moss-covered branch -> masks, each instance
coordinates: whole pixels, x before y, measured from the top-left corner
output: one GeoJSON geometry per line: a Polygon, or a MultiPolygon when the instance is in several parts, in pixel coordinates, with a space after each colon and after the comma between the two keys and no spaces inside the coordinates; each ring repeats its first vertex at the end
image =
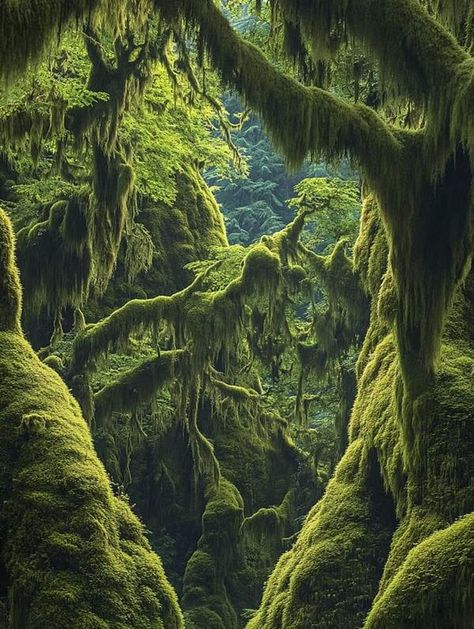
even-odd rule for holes
{"type": "MultiPolygon", "coordinates": [[[[283,150],[290,165],[298,166],[308,154],[322,156],[329,159],[346,154],[353,155],[373,179],[380,178],[398,154],[398,143],[396,137],[376,113],[363,105],[349,105],[341,99],[320,89],[306,87],[275,69],[258,48],[244,41],[233,29],[211,0],[182,0],[174,9],[175,15],[182,15],[189,25],[195,25],[198,30],[201,45],[208,53],[214,66],[228,85],[234,88],[242,95],[249,106],[261,115],[276,146],[283,150]]],[[[166,2],[157,1],[157,5],[165,16],[173,11],[166,2]]]]}
{"type": "Polygon", "coordinates": [[[136,367],[122,374],[119,379],[101,389],[94,395],[95,421],[101,425],[112,417],[112,413],[132,413],[151,403],[158,390],[175,377],[183,377],[182,369],[188,357],[186,350],[164,351],[157,356],[142,362],[136,367]]]}
{"type": "Polygon", "coordinates": [[[425,99],[427,92],[440,93],[453,79],[452,73],[469,59],[469,55],[456,40],[452,34],[438,22],[422,3],[412,0],[276,0],[285,16],[301,26],[303,33],[316,49],[329,44],[330,37],[340,36],[341,44],[344,40],[343,35],[348,33],[366,45],[379,61],[384,75],[388,78],[395,78],[399,86],[407,89],[412,97],[425,99]]]}
{"type": "Polygon", "coordinates": [[[199,292],[199,288],[206,274],[201,275],[187,288],[171,296],[161,296],[146,300],[132,300],[100,322],[87,328],[76,341],[71,369],[75,373],[83,371],[87,364],[109,351],[127,344],[131,334],[141,331],[158,331],[163,324],[167,324],[178,342],[192,342],[193,362],[198,368],[204,366],[208,359],[216,356],[221,350],[227,350],[238,345],[238,334],[242,326],[245,301],[253,296],[263,294],[270,295],[282,279],[279,258],[263,245],[258,245],[249,251],[245,259],[240,276],[229,283],[225,289],[213,292],[199,292]]]}

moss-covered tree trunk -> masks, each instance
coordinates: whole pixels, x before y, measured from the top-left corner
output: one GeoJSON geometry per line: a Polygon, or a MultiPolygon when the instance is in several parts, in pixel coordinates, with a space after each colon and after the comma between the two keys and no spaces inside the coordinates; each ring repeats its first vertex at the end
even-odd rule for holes
{"type": "Polygon", "coordinates": [[[108,478],[95,453],[88,428],[75,401],[59,377],[39,360],[21,333],[19,321],[20,317],[21,292],[14,260],[13,237],[9,221],[3,211],[0,215],[0,333],[2,350],[0,360],[0,561],[1,586],[0,591],[5,626],[17,629],[80,627],[88,628],[181,627],[183,623],[175,595],[165,576],[159,559],[151,550],[140,523],[123,500],[113,495],[108,478]]]}
{"type": "Polygon", "coordinates": [[[474,570],[474,494],[472,482],[474,465],[474,397],[470,379],[474,365],[473,274],[469,274],[464,286],[458,287],[453,304],[449,308],[436,369],[428,373],[412,348],[404,352],[397,342],[395,328],[400,301],[380,236],[382,227],[376,204],[368,202],[365,208],[356,254],[362,276],[372,297],[372,320],[359,361],[358,392],[350,424],[350,444],[323,499],[310,514],[293,549],[282,557],[267,586],[261,607],[249,628],[362,627],[376,629],[469,628],[473,617],[472,581],[474,570]],[[378,462],[375,468],[370,463],[372,457],[378,462]]]}

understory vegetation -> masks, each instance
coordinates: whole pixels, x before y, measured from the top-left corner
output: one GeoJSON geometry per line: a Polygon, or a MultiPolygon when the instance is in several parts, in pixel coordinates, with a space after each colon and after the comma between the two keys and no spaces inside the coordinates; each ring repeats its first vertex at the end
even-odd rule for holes
{"type": "Polygon", "coordinates": [[[469,0],[251,0],[72,0],[0,0],[0,629],[243,629],[470,629],[474,615],[474,280],[473,272],[474,10],[469,0]]]}

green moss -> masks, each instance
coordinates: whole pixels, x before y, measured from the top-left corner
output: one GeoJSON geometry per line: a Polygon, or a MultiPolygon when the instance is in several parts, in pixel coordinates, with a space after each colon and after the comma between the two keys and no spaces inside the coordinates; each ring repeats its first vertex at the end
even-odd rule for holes
{"type": "Polygon", "coordinates": [[[275,143],[285,154],[290,165],[301,163],[308,153],[329,159],[349,153],[360,165],[362,173],[379,200],[390,242],[390,256],[394,283],[400,306],[397,310],[397,329],[403,352],[403,369],[410,369],[409,362],[416,362],[428,372],[434,368],[447,309],[450,305],[456,288],[463,279],[469,267],[473,243],[470,153],[473,141],[470,113],[474,96],[474,75],[470,55],[423,7],[408,0],[391,0],[382,4],[373,0],[364,0],[361,7],[341,1],[336,3],[283,0],[277,3],[293,24],[298,24],[311,43],[340,36],[343,42],[346,28],[365,44],[393,79],[398,90],[404,88],[409,96],[420,99],[420,106],[426,105],[427,121],[424,130],[413,132],[393,128],[373,111],[360,105],[351,105],[320,89],[307,88],[276,71],[260,52],[237,35],[211,1],[183,0],[171,8],[161,7],[164,14],[177,14],[196,27],[200,44],[228,84],[237,90],[254,110],[261,114],[275,143]],[[401,45],[399,35],[400,27],[406,34],[401,45]],[[452,206],[452,211],[445,212],[446,205],[452,206]]]}
{"type": "Polygon", "coordinates": [[[328,487],[323,501],[311,511],[294,547],[281,557],[267,584],[261,607],[248,626],[254,628],[286,627],[291,628],[339,626],[345,623],[354,627],[360,626],[372,600],[387,552],[394,523],[382,511],[384,496],[379,480],[374,483],[370,474],[377,476],[376,462],[369,463],[361,440],[357,440],[349,447],[328,487]]]}
{"type": "Polygon", "coordinates": [[[473,276],[471,271],[463,288],[457,289],[447,316],[437,369],[429,376],[419,362],[411,363],[397,325],[400,305],[391,273],[387,272],[385,236],[380,237],[381,223],[376,217],[376,206],[366,202],[356,252],[356,262],[372,304],[370,326],[359,362],[358,392],[350,424],[350,444],[324,497],[309,516],[294,547],[283,556],[268,582],[261,607],[248,627],[362,626],[368,611],[367,627],[424,627],[466,626],[472,615],[472,602],[468,593],[472,588],[471,514],[474,507],[472,481],[474,433],[472,421],[473,394],[470,379],[473,367],[472,329],[473,276]],[[377,576],[374,562],[360,556],[374,547],[373,534],[381,545],[377,553],[380,562],[377,576]],[[373,572],[360,570],[362,565],[374,568],[373,572]]]}
{"type": "Polygon", "coordinates": [[[46,365],[61,375],[64,375],[65,371],[65,366],[60,356],[54,354],[50,354],[52,355],[47,356],[43,361],[46,365]]]}
{"type": "Polygon", "coordinates": [[[22,229],[18,234],[18,260],[25,297],[24,309],[26,317],[30,320],[37,318],[44,310],[56,316],[64,307],[71,306],[78,307],[82,305],[88,294],[92,271],[93,252],[89,238],[89,207],[87,194],[82,193],[72,197],[67,201],[58,201],[51,206],[47,220],[22,229]]]}
{"type": "Polygon", "coordinates": [[[77,406],[58,377],[37,359],[25,341],[15,334],[3,333],[1,412],[2,462],[1,492],[3,505],[1,547],[10,586],[10,610],[13,626],[23,627],[104,626],[147,626],[180,627],[181,621],[175,597],[165,578],[158,558],[152,554],[141,530],[141,526],[126,506],[113,496],[106,476],[94,453],[88,431],[77,406]],[[21,380],[21,391],[13,384],[21,380]]]}
{"type": "Polygon", "coordinates": [[[111,350],[125,346],[133,333],[159,330],[161,325],[167,324],[178,341],[190,341],[193,347],[193,362],[197,371],[220,352],[237,347],[243,322],[243,308],[247,300],[266,294],[270,308],[275,305],[275,292],[283,281],[278,257],[263,245],[256,245],[246,256],[240,276],[228,284],[225,289],[212,292],[200,292],[199,289],[206,274],[198,275],[195,281],[185,289],[170,296],[160,296],[146,300],[133,300],[113,312],[109,317],[86,329],[76,341],[72,368],[74,372],[80,372],[90,363],[111,350]]]}
{"type": "Polygon", "coordinates": [[[400,629],[432,627],[435,629],[449,627],[467,627],[471,623],[474,612],[474,603],[472,595],[472,582],[474,570],[474,514],[469,514],[453,524],[428,536],[411,550],[391,583],[382,596],[375,603],[364,625],[366,629],[400,629]]]}
{"type": "Polygon", "coordinates": [[[278,506],[262,507],[252,514],[244,519],[242,527],[247,562],[257,574],[261,575],[262,581],[267,575],[267,571],[273,568],[276,558],[280,556],[285,544],[285,539],[293,534],[294,530],[295,506],[295,499],[294,490],[290,489],[278,506]]]}
{"type": "Polygon", "coordinates": [[[240,529],[243,519],[243,501],[236,487],[222,477],[218,489],[210,491],[202,518],[202,535],[198,542],[197,548],[187,565],[184,579],[183,598],[182,602],[187,624],[193,627],[209,626],[215,629],[235,629],[239,626],[236,613],[226,593],[226,578],[238,562],[241,551],[240,529]]]}
{"type": "Polygon", "coordinates": [[[13,260],[13,242],[9,222],[2,213],[1,220],[3,238],[0,249],[3,266],[1,298],[5,304],[5,312],[15,314],[0,332],[2,348],[0,363],[0,494],[3,507],[0,517],[0,538],[1,572],[7,576],[9,626],[30,628],[75,626],[85,627],[182,627],[182,618],[175,594],[165,577],[159,558],[153,554],[139,522],[124,502],[113,495],[108,478],[94,451],[89,432],[77,404],[58,375],[39,360],[19,331],[19,284],[13,260]]]}
{"type": "Polygon", "coordinates": [[[12,227],[8,218],[2,209],[0,209],[0,322],[0,331],[4,332],[6,331],[20,333],[20,321],[22,294],[19,278],[15,263],[14,245],[15,241],[12,227]]]}

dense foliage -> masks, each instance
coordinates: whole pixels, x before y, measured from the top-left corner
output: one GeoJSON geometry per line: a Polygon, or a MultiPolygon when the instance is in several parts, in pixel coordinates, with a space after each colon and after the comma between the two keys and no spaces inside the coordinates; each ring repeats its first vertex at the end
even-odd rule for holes
{"type": "Polygon", "coordinates": [[[468,0],[453,3],[418,0],[225,0],[129,0],[119,4],[106,0],[1,0],[0,171],[0,561],[0,627],[19,629],[158,627],[284,629],[359,627],[366,629],[469,629],[474,615],[473,370],[473,62],[474,10],[468,0]]]}

